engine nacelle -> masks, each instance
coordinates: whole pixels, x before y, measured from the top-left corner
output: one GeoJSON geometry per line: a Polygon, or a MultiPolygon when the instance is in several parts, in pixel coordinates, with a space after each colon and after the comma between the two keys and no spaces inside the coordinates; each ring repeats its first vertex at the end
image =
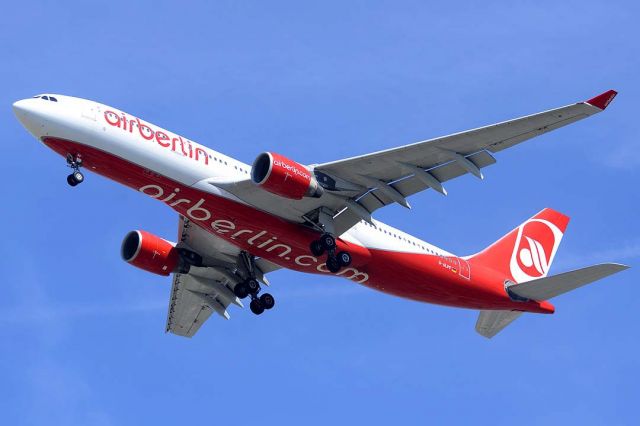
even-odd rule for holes
{"type": "Polygon", "coordinates": [[[125,237],[122,243],[121,250],[121,256],[127,262],[141,269],[160,275],[166,276],[178,270],[180,256],[174,244],[145,231],[138,230],[129,232],[125,237]]]}
{"type": "Polygon", "coordinates": [[[310,171],[305,167],[296,162],[276,153],[265,152],[259,155],[254,162],[252,167],[251,174],[252,181],[267,191],[281,196],[286,198],[299,200],[305,197],[312,197],[317,198],[321,197],[324,191],[310,171]]]}

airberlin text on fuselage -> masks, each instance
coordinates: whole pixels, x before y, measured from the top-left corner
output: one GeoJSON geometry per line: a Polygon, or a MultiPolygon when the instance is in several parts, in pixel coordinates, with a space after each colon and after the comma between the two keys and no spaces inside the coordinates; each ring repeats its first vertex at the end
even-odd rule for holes
{"type": "MultiPolygon", "coordinates": [[[[176,188],[172,193],[165,197],[165,192],[161,186],[151,184],[140,187],[139,191],[151,197],[167,203],[171,207],[183,204],[192,206],[185,213],[190,220],[201,222],[209,222],[212,229],[217,233],[234,240],[245,240],[248,245],[255,246],[269,253],[276,252],[278,257],[288,261],[292,260],[296,265],[306,268],[314,268],[319,272],[330,273],[324,262],[319,263],[318,258],[307,254],[297,255],[291,254],[293,250],[291,246],[278,242],[274,235],[263,241],[257,241],[265,236],[269,231],[263,230],[254,234],[254,230],[244,229],[237,229],[236,224],[228,220],[222,219],[212,220],[212,215],[210,211],[202,206],[206,200],[201,198],[195,203],[188,199],[179,197],[175,199],[180,188],[176,188]]],[[[341,270],[337,275],[347,278],[359,283],[365,283],[369,278],[368,274],[349,267],[341,270]]]]}
{"type": "Polygon", "coordinates": [[[137,133],[144,139],[148,141],[154,141],[159,145],[176,153],[180,153],[184,156],[197,161],[203,158],[205,166],[209,164],[210,155],[201,147],[194,147],[194,143],[188,140],[184,140],[181,136],[169,135],[163,131],[158,129],[154,129],[151,125],[141,122],[139,118],[133,117],[129,117],[124,113],[119,114],[107,109],[104,113],[104,119],[110,125],[121,129],[130,133],[134,133],[134,127],[137,127],[137,133]],[[180,150],[176,150],[179,144],[180,150]]]}

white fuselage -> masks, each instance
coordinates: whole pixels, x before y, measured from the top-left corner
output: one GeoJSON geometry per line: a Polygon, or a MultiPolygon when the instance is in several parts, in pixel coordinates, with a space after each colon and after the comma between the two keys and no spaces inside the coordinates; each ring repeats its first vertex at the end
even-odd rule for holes
{"type": "MultiPolygon", "coordinates": [[[[80,142],[129,161],[184,185],[241,203],[245,202],[224,189],[216,186],[216,182],[233,182],[249,179],[251,166],[200,144],[112,107],[88,100],[60,95],[54,95],[58,102],[36,98],[19,101],[13,105],[21,120],[32,134],[40,140],[49,136],[80,142]]],[[[373,220],[374,226],[362,221],[345,233],[342,238],[370,248],[411,253],[426,253],[447,256],[451,254],[435,246],[381,222],[373,220]]],[[[299,216],[281,211],[275,206],[262,209],[267,212],[291,221],[300,221],[299,216]]]]}

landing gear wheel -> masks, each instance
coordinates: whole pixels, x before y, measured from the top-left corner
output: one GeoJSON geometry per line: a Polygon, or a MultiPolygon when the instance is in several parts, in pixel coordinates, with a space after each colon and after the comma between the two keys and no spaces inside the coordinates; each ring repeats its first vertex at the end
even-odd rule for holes
{"type": "Polygon", "coordinates": [[[326,264],[327,268],[330,272],[335,273],[339,272],[340,268],[341,270],[341,265],[337,258],[331,256],[327,259],[326,264]]]}
{"type": "Polygon", "coordinates": [[[76,184],[79,184],[83,182],[84,180],[84,176],[81,172],[76,170],[72,174],[73,178],[76,182],[76,184]]]}
{"type": "Polygon", "coordinates": [[[79,170],[80,167],[82,167],[82,160],[79,155],[75,155],[75,156],[70,153],[68,153],[66,158],[67,166],[73,170],[72,174],[67,176],[67,182],[70,186],[74,187],[83,182],[84,180],[84,176],[79,170]]]}
{"type": "Polygon", "coordinates": [[[330,234],[323,234],[320,239],[320,244],[325,250],[330,251],[334,249],[336,245],[336,242],[334,237],[330,234]]]}
{"type": "Polygon", "coordinates": [[[337,259],[341,266],[346,267],[350,265],[352,260],[351,256],[348,252],[344,251],[342,251],[337,253],[337,259]]]}
{"type": "Polygon", "coordinates": [[[249,293],[249,291],[247,287],[244,283],[240,282],[238,283],[237,283],[233,290],[234,293],[238,298],[243,299],[247,297],[249,293]]]}
{"type": "Polygon", "coordinates": [[[320,241],[316,240],[311,243],[310,248],[311,253],[315,256],[320,256],[325,253],[324,252],[325,250],[323,246],[320,241]]]}
{"type": "Polygon", "coordinates": [[[272,295],[268,293],[265,293],[261,295],[259,299],[263,307],[268,310],[273,308],[275,304],[275,301],[272,295]]]}
{"type": "Polygon", "coordinates": [[[250,294],[257,294],[260,290],[260,286],[257,280],[253,279],[249,278],[251,279],[246,280],[244,284],[250,294]]]}
{"type": "Polygon", "coordinates": [[[262,272],[255,262],[255,257],[246,251],[241,251],[238,262],[239,274],[244,280],[237,284],[234,289],[234,293],[239,297],[243,297],[250,296],[251,300],[249,306],[251,311],[256,315],[262,314],[266,309],[270,309],[274,307],[275,301],[272,295],[267,293],[258,296],[261,290],[261,286],[257,280],[257,276],[262,279],[262,272]]]}
{"type": "Polygon", "coordinates": [[[250,309],[255,315],[259,315],[263,313],[265,309],[265,308],[261,302],[260,299],[256,298],[250,302],[250,309]]]}

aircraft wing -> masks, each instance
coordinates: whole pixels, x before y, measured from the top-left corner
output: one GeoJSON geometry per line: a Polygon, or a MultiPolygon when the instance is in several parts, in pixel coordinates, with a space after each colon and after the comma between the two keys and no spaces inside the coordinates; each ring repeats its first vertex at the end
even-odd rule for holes
{"type": "Polygon", "coordinates": [[[482,179],[483,175],[481,169],[495,163],[493,154],[539,135],[562,127],[603,111],[617,94],[612,89],[589,100],[531,115],[471,130],[369,154],[311,166],[318,181],[325,188],[325,194],[320,198],[306,198],[296,201],[288,200],[260,189],[248,179],[225,187],[230,192],[252,205],[290,220],[303,222],[305,218],[313,217],[314,210],[325,207],[335,216],[335,234],[340,235],[361,220],[370,220],[371,213],[384,206],[395,203],[409,207],[406,197],[424,190],[432,189],[446,195],[443,183],[467,173],[482,179]]]}
{"type": "Polygon", "coordinates": [[[532,138],[575,122],[604,110],[617,93],[611,90],[589,100],[531,115],[471,130],[374,153],[317,165],[314,170],[323,174],[337,182],[344,181],[359,185],[364,188],[352,198],[358,204],[347,209],[345,218],[336,217],[340,229],[352,222],[357,223],[363,216],[357,212],[359,205],[366,210],[364,214],[370,213],[381,207],[397,202],[404,205],[406,197],[427,189],[433,189],[445,195],[446,191],[441,183],[468,173],[482,179],[483,175],[481,169],[496,162],[492,154],[511,147],[532,138]],[[346,222],[342,227],[340,222],[346,222]]]}
{"type": "MultiPolygon", "coordinates": [[[[213,280],[203,280],[188,274],[175,274],[173,278],[166,328],[166,332],[170,332],[181,336],[192,337],[214,311],[227,320],[230,316],[227,311],[228,306],[232,303],[232,299],[225,297],[228,293],[232,294],[232,289],[226,288],[224,283],[213,280]]],[[[241,307],[243,306],[239,300],[235,300],[241,307]]]]}
{"type": "MultiPolygon", "coordinates": [[[[238,272],[240,268],[238,257],[241,250],[195,225],[180,215],[179,228],[179,238],[178,247],[189,249],[203,256],[203,267],[192,266],[188,274],[174,273],[169,303],[166,327],[166,331],[180,336],[191,337],[198,331],[200,327],[214,312],[225,319],[229,319],[228,307],[232,304],[243,307],[242,302],[233,293],[234,286],[241,280],[241,276],[238,272]]],[[[265,274],[281,267],[263,259],[257,259],[256,264],[259,279],[268,285],[265,274]]]]}

